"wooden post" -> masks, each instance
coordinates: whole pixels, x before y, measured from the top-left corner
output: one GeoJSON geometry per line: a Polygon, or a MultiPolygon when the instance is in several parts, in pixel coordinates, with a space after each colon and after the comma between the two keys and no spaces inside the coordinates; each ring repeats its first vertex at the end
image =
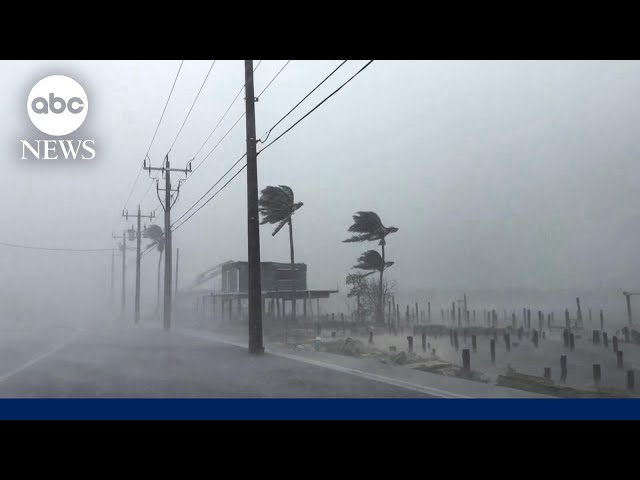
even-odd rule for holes
{"type": "Polygon", "coordinates": [[[589,322],[591,325],[592,321],[592,309],[590,308],[588,310],[589,318],[589,322]]]}
{"type": "Polygon", "coordinates": [[[426,352],[426,333],[423,332],[421,336],[422,344],[422,348],[423,352],[426,352]]]}
{"type": "Polygon", "coordinates": [[[468,349],[465,349],[462,351],[463,369],[466,373],[470,373],[471,369],[470,368],[470,353],[468,349]]]}
{"type": "Polygon", "coordinates": [[[458,337],[457,330],[454,330],[453,335],[454,342],[454,346],[457,352],[459,350],[458,337]]]}
{"type": "Polygon", "coordinates": [[[538,348],[538,330],[534,329],[533,332],[533,338],[532,338],[534,346],[537,348],[538,348]]]}
{"type": "Polygon", "coordinates": [[[593,330],[592,341],[592,342],[594,345],[598,345],[600,342],[600,331],[596,330],[593,330]]]}
{"type": "Polygon", "coordinates": [[[565,309],[565,326],[568,330],[569,329],[571,328],[570,323],[569,313],[568,309],[565,309]]]}
{"type": "Polygon", "coordinates": [[[601,368],[599,364],[593,364],[593,376],[594,382],[596,385],[600,383],[601,377],[601,368]]]}
{"type": "Polygon", "coordinates": [[[579,297],[576,297],[577,309],[577,321],[578,325],[582,326],[583,322],[582,321],[582,314],[579,297]]]}
{"type": "Polygon", "coordinates": [[[473,323],[476,324],[476,311],[474,308],[473,313],[473,323]]]}
{"type": "Polygon", "coordinates": [[[618,369],[622,369],[623,367],[623,352],[622,350],[618,350],[616,354],[617,356],[617,367],[618,369]]]}
{"type": "Polygon", "coordinates": [[[516,329],[516,316],[515,312],[513,313],[512,314],[512,328],[516,329]]]}
{"type": "Polygon", "coordinates": [[[411,353],[413,352],[413,336],[407,336],[408,346],[408,352],[411,353]]]}
{"type": "Polygon", "coordinates": [[[626,325],[622,330],[625,338],[625,342],[628,343],[629,343],[630,339],[629,338],[630,332],[629,334],[629,329],[626,325]]]}
{"type": "Polygon", "coordinates": [[[569,330],[565,328],[563,332],[563,336],[564,346],[567,347],[569,346],[569,330]]]}
{"type": "Polygon", "coordinates": [[[477,350],[477,346],[476,335],[472,335],[472,347],[474,354],[477,350]]]}
{"type": "Polygon", "coordinates": [[[332,331],[331,336],[333,337],[331,338],[336,338],[336,331],[332,331]]]}
{"type": "Polygon", "coordinates": [[[608,337],[606,332],[603,332],[603,343],[605,348],[608,348],[608,337]]]}
{"type": "Polygon", "coordinates": [[[542,311],[538,311],[539,329],[540,332],[542,332],[543,328],[543,321],[544,323],[543,317],[544,319],[542,311]]]}
{"type": "Polygon", "coordinates": [[[427,317],[427,322],[430,323],[431,323],[431,310],[430,301],[428,302],[427,317]]]}
{"type": "Polygon", "coordinates": [[[612,337],[613,351],[617,353],[618,349],[618,340],[617,336],[614,336],[612,337]]]}
{"type": "Polygon", "coordinates": [[[549,379],[551,378],[551,368],[547,367],[545,367],[544,370],[544,378],[549,379]]]}
{"type": "Polygon", "coordinates": [[[631,391],[634,391],[634,371],[633,369],[629,369],[628,371],[627,369],[627,389],[631,391]]]}
{"type": "Polygon", "coordinates": [[[527,309],[527,329],[530,330],[531,330],[531,313],[530,309],[527,309]]]}
{"type": "Polygon", "coordinates": [[[369,344],[372,344],[373,342],[373,331],[369,331],[369,344]]]}
{"type": "Polygon", "coordinates": [[[505,341],[506,351],[509,352],[510,352],[510,334],[506,333],[505,333],[504,337],[505,341]]]}
{"type": "Polygon", "coordinates": [[[575,347],[574,340],[575,338],[573,333],[570,333],[569,337],[569,341],[570,351],[574,351],[574,345],[575,347]]]}
{"type": "Polygon", "coordinates": [[[601,330],[604,330],[604,322],[603,311],[601,308],[600,313],[600,322],[601,330]]]}
{"type": "Polygon", "coordinates": [[[490,345],[491,359],[492,363],[495,363],[495,339],[491,339],[490,341],[490,345]]]}
{"type": "Polygon", "coordinates": [[[565,355],[561,355],[560,359],[561,375],[561,381],[565,381],[566,380],[567,372],[567,356],[565,355]]]}

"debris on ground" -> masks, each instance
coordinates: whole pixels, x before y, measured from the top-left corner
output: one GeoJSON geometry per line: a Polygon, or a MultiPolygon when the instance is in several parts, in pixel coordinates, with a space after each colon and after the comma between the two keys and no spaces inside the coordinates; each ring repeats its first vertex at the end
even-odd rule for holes
{"type": "Polygon", "coordinates": [[[489,383],[489,378],[478,372],[464,370],[461,366],[437,360],[430,362],[426,362],[413,368],[414,369],[430,373],[434,373],[447,376],[451,376],[484,383],[489,383]]]}
{"type": "Polygon", "coordinates": [[[322,350],[329,353],[333,353],[351,356],[361,356],[366,352],[366,348],[363,342],[359,340],[355,340],[350,337],[345,338],[347,339],[335,341],[324,341],[322,344],[322,350]]]}
{"type": "Polygon", "coordinates": [[[552,380],[544,377],[524,374],[517,372],[513,369],[509,368],[505,375],[499,375],[496,384],[498,386],[512,388],[525,391],[552,396],[564,398],[630,398],[634,396],[630,393],[622,390],[607,388],[595,388],[592,390],[584,390],[558,385],[552,380]]]}

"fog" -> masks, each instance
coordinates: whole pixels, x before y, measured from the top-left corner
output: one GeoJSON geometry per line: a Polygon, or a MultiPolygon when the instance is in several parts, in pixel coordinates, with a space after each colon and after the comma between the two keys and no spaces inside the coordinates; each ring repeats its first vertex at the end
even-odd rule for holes
{"type": "MultiPolygon", "coordinates": [[[[376,245],[342,243],[356,211],[376,211],[385,225],[400,229],[387,239],[386,258],[396,263],[384,275],[398,283],[398,301],[432,303],[435,315],[466,291],[471,308],[521,309],[574,309],[576,295],[595,312],[603,308],[624,322],[625,306],[622,290],[640,290],[640,263],[637,250],[640,222],[636,195],[640,172],[637,126],[640,120],[640,61],[381,61],[372,65],[257,159],[259,186],[289,185],[304,205],[292,219],[297,262],[307,263],[309,288],[341,290],[326,303],[327,311],[346,312],[354,306],[346,297],[345,278],[361,252],[376,245]]],[[[0,242],[42,247],[90,249],[117,248],[116,236],[135,223],[120,216],[124,207],[132,214],[140,203],[143,215],[155,209],[159,226],[163,221],[154,186],[144,195],[151,181],[144,171],[125,205],[152,138],[181,61],[0,61],[0,84],[3,90],[0,144],[4,175],[0,242]],[[72,138],[95,140],[96,159],[70,162],[20,160],[22,139],[50,138],[31,125],[25,108],[28,92],[38,79],[53,74],[69,75],[83,85],[90,101],[87,120],[72,138]]],[[[0,245],[0,300],[4,319],[55,317],[82,324],[117,316],[121,287],[120,252],[115,251],[115,310],[111,310],[111,252],[30,251],[0,245]]],[[[173,246],[180,249],[179,288],[187,288],[199,273],[226,260],[247,260],[246,177],[244,171],[222,192],[173,234],[173,246]]],[[[173,168],[183,168],[200,147],[244,83],[243,61],[218,60],[169,156],[173,168]]],[[[257,135],[262,135],[340,62],[293,60],[256,103],[257,135]]],[[[173,141],[212,62],[185,60],[149,156],[154,166],[159,166],[173,141]]],[[[244,118],[181,187],[172,218],[180,216],[246,151],[244,118]]],[[[362,67],[365,61],[350,61],[273,134],[278,134],[362,67]]],[[[149,315],[155,308],[158,252],[152,252],[141,260],[143,314],[149,315]]],[[[261,261],[289,262],[287,232],[272,236],[273,226],[261,226],[261,261]]],[[[216,132],[192,163],[194,167],[244,112],[244,91],[216,132]]],[[[254,75],[257,95],[284,65],[284,60],[263,60],[254,75]]],[[[133,305],[135,253],[127,253],[126,308],[129,316],[133,305]]]]}

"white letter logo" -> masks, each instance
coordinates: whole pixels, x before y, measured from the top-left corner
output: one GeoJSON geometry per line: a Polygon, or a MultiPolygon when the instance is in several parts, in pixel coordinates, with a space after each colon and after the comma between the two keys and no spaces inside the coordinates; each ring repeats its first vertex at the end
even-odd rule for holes
{"type": "Polygon", "coordinates": [[[35,127],[45,134],[56,136],[62,136],[70,134],[79,128],[86,118],[88,109],[88,101],[86,93],[81,85],[70,77],[59,75],[54,75],[43,78],[32,88],[27,101],[27,109],[29,117],[35,127]]]}

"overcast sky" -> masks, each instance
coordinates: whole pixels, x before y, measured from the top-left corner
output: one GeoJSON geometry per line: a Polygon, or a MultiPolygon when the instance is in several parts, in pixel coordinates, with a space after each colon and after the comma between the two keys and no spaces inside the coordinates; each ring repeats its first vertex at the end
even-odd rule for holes
{"type": "MultiPolygon", "coordinates": [[[[311,288],[332,288],[341,284],[360,253],[377,245],[341,244],[356,210],[376,210],[385,225],[400,228],[388,240],[387,257],[396,263],[388,273],[403,288],[587,288],[640,286],[638,251],[640,220],[637,195],[640,172],[637,128],[640,120],[640,62],[613,61],[377,61],[259,157],[259,186],[288,184],[304,205],[293,218],[297,261],[307,263],[311,288]]],[[[181,61],[2,61],[0,65],[3,92],[0,146],[2,150],[4,208],[0,210],[0,241],[30,245],[75,248],[106,248],[115,245],[110,236],[130,225],[120,216],[154,132],[181,61]],[[42,76],[65,74],[81,82],[89,97],[89,113],[76,138],[96,140],[96,159],[68,164],[20,161],[20,138],[44,138],[27,119],[26,100],[30,89],[42,76]]],[[[110,253],[66,253],[19,250],[0,246],[0,275],[4,301],[22,303],[72,292],[109,293],[110,253]]],[[[189,283],[197,273],[225,260],[246,260],[246,178],[244,171],[221,193],[174,234],[174,247],[180,247],[180,282],[189,283]]],[[[203,143],[244,83],[243,61],[218,61],[169,157],[173,167],[183,167],[203,143]]],[[[341,61],[292,61],[256,104],[257,132],[262,134],[341,61]]],[[[149,156],[158,166],[175,138],[212,61],[185,61],[149,156]]],[[[245,122],[241,122],[182,187],[174,219],[200,197],[245,152],[245,122]]],[[[367,62],[351,60],[271,134],[275,137],[367,62]]],[[[286,230],[272,238],[272,226],[261,226],[262,261],[288,261],[289,248],[286,230]]],[[[126,207],[133,213],[139,201],[145,214],[159,206],[154,188],[143,198],[151,180],[143,172],[126,207]]],[[[244,111],[244,91],[194,162],[198,164],[244,111]]],[[[286,61],[264,60],[256,72],[256,94],[262,90],[286,61]]],[[[143,258],[143,295],[154,297],[157,254],[143,258]]],[[[133,286],[133,256],[129,257],[129,280],[133,286]]]]}

